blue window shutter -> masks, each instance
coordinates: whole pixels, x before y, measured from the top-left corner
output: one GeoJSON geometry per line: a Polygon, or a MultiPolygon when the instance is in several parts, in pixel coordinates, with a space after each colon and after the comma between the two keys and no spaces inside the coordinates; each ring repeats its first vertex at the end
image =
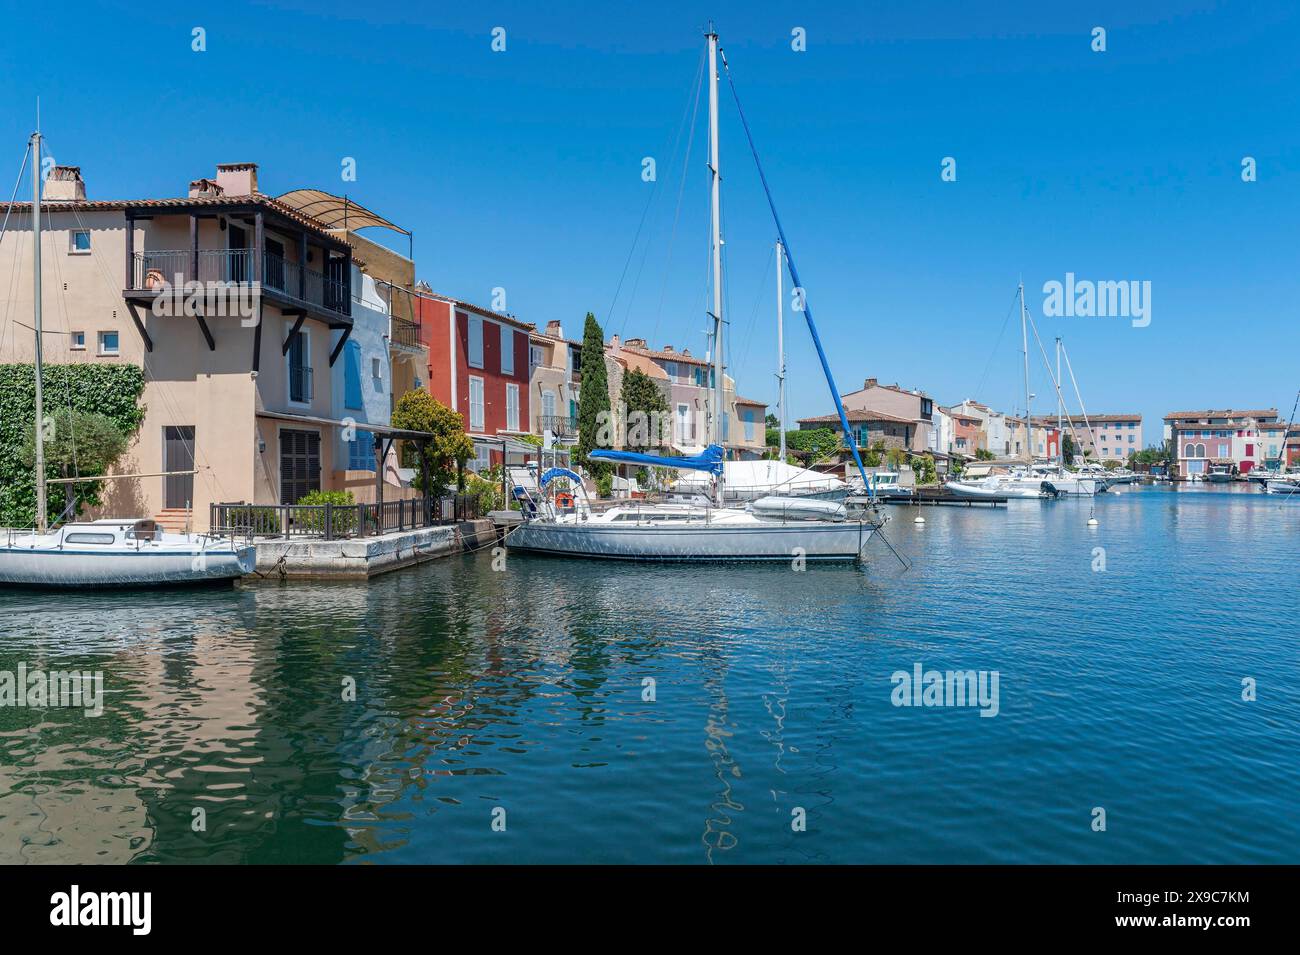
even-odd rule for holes
{"type": "Polygon", "coordinates": [[[364,408],[361,385],[361,346],[356,342],[349,339],[345,351],[345,390],[344,403],[347,408],[360,410],[364,408]]]}

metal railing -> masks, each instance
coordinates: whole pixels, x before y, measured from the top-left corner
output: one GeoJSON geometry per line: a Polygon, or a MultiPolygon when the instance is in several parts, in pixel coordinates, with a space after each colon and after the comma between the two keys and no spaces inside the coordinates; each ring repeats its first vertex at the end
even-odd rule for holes
{"type": "Polygon", "coordinates": [[[539,415],[539,431],[549,430],[558,437],[567,437],[577,433],[578,427],[576,417],[564,415],[539,415]]]}
{"type": "Polygon", "coordinates": [[[305,505],[222,503],[211,505],[210,524],[213,533],[268,537],[309,538],[328,540],[359,538],[473,520],[479,517],[478,499],[475,495],[458,494],[433,499],[423,498],[376,503],[305,505]]]}
{"type": "Polygon", "coordinates": [[[297,366],[291,365],[288,370],[289,376],[289,396],[291,401],[305,403],[309,403],[314,399],[313,367],[303,365],[297,366]]]}
{"type": "MultiPolygon", "coordinates": [[[[254,252],[250,249],[200,250],[197,257],[197,271],[193,250],[153,250],[134,253],[130,288],[142,290],[181,285],[188,281],[208,282],[252,282],[254,278],[254,252]]],[[[263,252],[262,286],[290,297],[343,314],[350,314],[346,284],[270,252],[263,252]]]]}
{"type": "Polygon", "coordinates": [[[392,344],[412,348],[421,348],[420,323],[408,320],[395,315],[390,315],[390,340],[392,344]]]}

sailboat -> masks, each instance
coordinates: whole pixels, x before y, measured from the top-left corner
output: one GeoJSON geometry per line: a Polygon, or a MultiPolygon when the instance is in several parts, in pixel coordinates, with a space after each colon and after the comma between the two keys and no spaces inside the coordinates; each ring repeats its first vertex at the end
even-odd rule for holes
{"type": "MultiPolygon", "coordinates": [[[[709,444],[702,454],[691,457],[672,457],[613,450],[593,450],[589,456],[596,460],[699,472],[711,478],[706,503],[658,504],[628,503],[597,513],[585,499],[573,509],[558,509],[543,497],[536,501],[525,490],[524,521],[511,530],[505,542],[510,549],[557,555],[635,560],[851,561],[860,559],[867,543],[885,522],[874,499],[851,519],[844,503],[801,496],[769,494],[747,502],[743,507],[728,507],[721,437],[723,412],[723,292],[722,288],[718,100],[718,59],[726,69],[726,57],[719,49],[717,32],[706,33],[708,46],[711,203],[713,393],[709,444]]],[[[809,308],[805,305],[804,314],[838,413],[845,436],[851,431],[809,308]]],[[[758,169],[794,285],[802,285],[760,163],[758,169]]],[[[858,451],[850,440],[849,447],[865,485],[868,481],[858,451]]],[[[757,155],[743,112],[739,113],[757,164],[757,155]]],[[[582,487],[574,472],[558,475],[582,487]]],[[[548,473],[538,483],[546,486],[548,473]]]]}
{"type": "MultiPolygon", "coordinates": [[[[255,568],[255,546],[238,546],[233,539],[209,535],[166,533],[151,519],[109,519],[67,523],[56,529],[47,528],[47,489],[43,427],[43,387],[40,158],[41,133],[32,135],[34,314],[35,344],[35,476],[37,488],[36,526],[28,530],[5,529],[0,544],[0,585],[74,590],[88,588],[145,587],[229,582],[255,568]]],[[[119,476],[97,476],[86,480],[101,480],[119,476]]]]}

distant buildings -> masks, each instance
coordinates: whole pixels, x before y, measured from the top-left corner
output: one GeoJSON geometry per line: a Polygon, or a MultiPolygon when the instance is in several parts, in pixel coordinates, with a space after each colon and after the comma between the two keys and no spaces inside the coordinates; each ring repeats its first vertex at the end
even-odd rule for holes
{"type": "MultiPolygon", "coordinates": [[[[1103,414],[1088,414],[1086,424],[1083,415],[1067,415],[1062,417],[1064,436],[1072,440],[1076,455],[1093,459],[1102,463],[1113,462],[1124,464],[1129,460],[1130,455],[1144,448],[1142,418],[1140,414],[1103,414]]],[[[1036,434],[1042,429],[1056,429],[1058,420],[1056,415],[1037,415],[1032,418],[1036,434]]]]}
{"type": "Polygon", "coordinates": [[[1176,458],[1173,474],[1174,478],[1191,479],[1206,474],[1214,464],[1234,467],[1238,473],[1245,474],[1267,462],[1280,462],[1286,442],[1286,424],[1280,421],[1277,409],[1258,409],[1250,410],[1228,409],[1179,412],[1164,415],[1164,435],[1167,442],[1172,442],[1176,458]]]}

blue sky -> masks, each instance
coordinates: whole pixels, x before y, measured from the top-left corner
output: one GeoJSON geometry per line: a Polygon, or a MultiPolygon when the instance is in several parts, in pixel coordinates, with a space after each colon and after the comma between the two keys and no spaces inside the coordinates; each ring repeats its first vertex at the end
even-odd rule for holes
{"type": "MultiPolygon", "coordinates": [[[[1300,385],[1296,325],[1300,144],[1297,104],[1300,15],[1282,4],[904,4],[646,3],[618,11],[560,3],[429,7],[378,1],[222,5],[194,14],[170,6],[100,3],[53,22],[47,9],[5,3],[0,143],[8,142],[12,182],[39,94],[45,132],[58,162],[81,165],[92,199],[176,195],[220,161],[257,161],[264,192],[311,186],[346,193],[414,231],[418,274],[439,291],[488,305],[493,287],[505,287],[509,311],[539,325],[558,318],[574,336],[589,309],[613,332],[703,352],[708,219],[704,100],[695,121],[689,167],[683,163],[705,22],[715,18],[842,392],[869,376],[923,388],[943,404],[970,396],[1008,410],[1023,407],[1018,328],[1005,322],[1020,275],[1045,340],[1064,336],[1091,412],[1141,411],[1151,440],[1165,411],[1201,406],[1278,406],[1285,416],[1300,385]],[[1151,281],[1151,325],[1135,329],[1126,318],[1043,318],[1043,283],[1070,272],[1083,279],[1151,281]],[[641,181],[642,157],[656,157],[658,182],[641,181]],[[1092,27],[1107,29],[1107,52],[1090,50],[1092,27]],[[192,27],[206,29],[207,52],[191,51],[192,27]],[[941,182],[941,160],[956,158],[957,181],[941,182]],[[1244,156],[1257,160],[1258,181],[1241,181],[1244,156]],[[343,157],[356,159],[357,182],[341,181],[343,157]],[[792,28],[806,29],[807,52],[791,50],[792,28]],[[490,50],[495,26],[506,28],[506,52],[490,50]]],[[[745,396],[775,399],[773,228],[725,85],[722,135],[731,367],[745,396]]],[[[807,331],[791,320],[787,329],[792,417],[831,411],[807,331]]],[[[1035,411],[1053,410],[1046,378],[1035,362],[1035,411]]]]}

